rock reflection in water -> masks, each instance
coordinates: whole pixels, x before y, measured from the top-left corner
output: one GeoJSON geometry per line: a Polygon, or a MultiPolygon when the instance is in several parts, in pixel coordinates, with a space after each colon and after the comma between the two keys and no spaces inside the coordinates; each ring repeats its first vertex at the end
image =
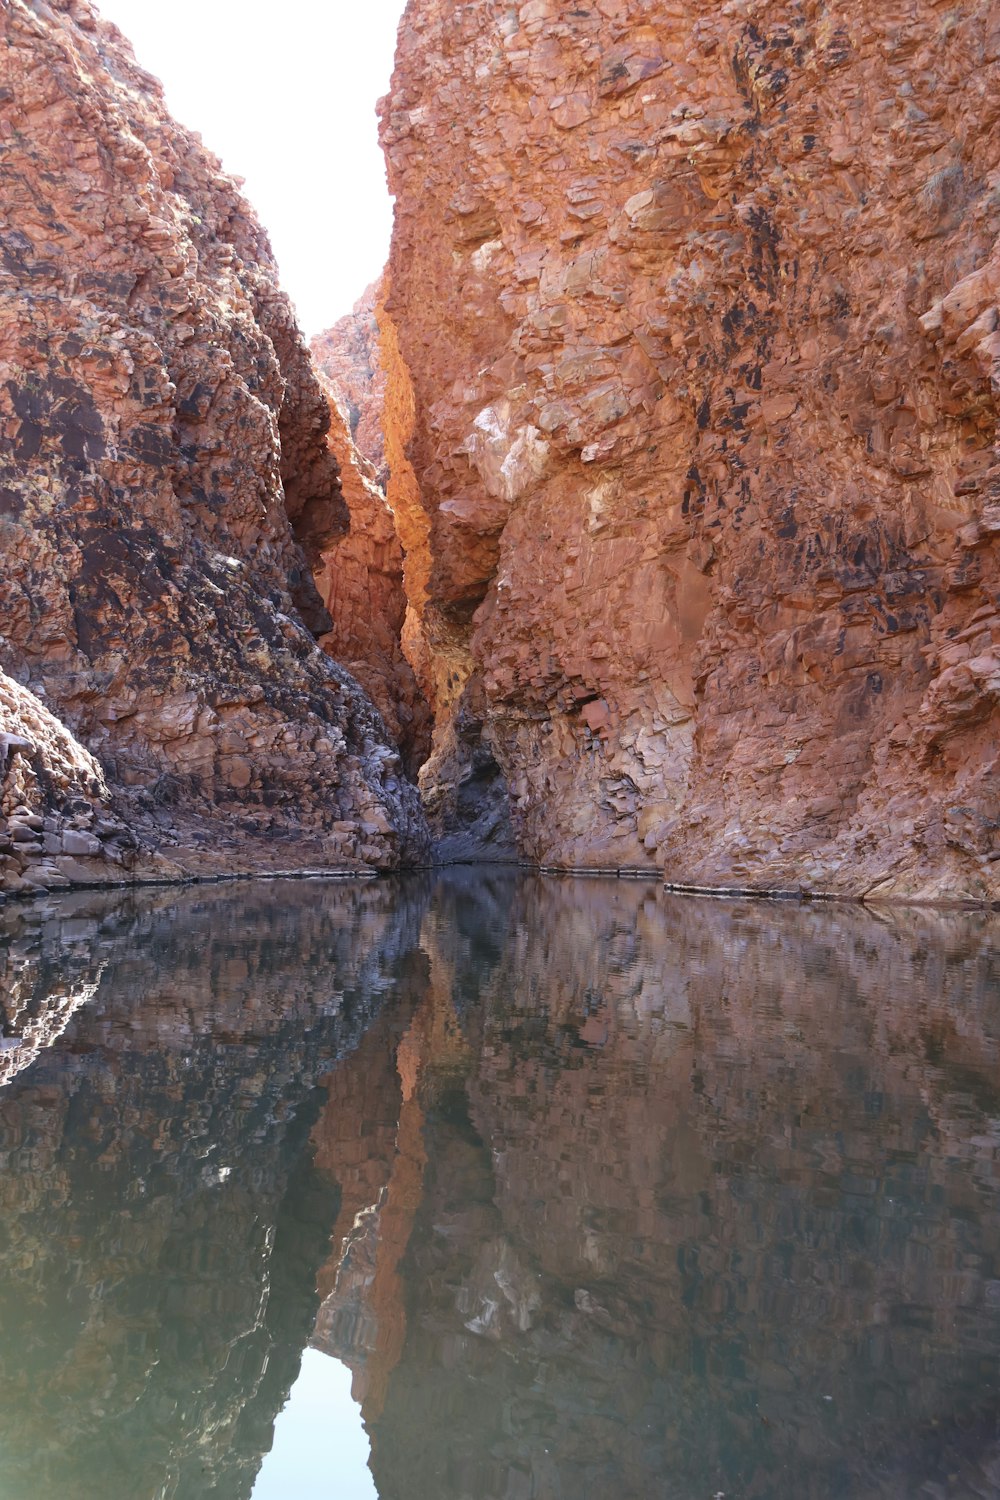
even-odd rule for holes
{"type": "MultiPolygon", "coordinates": [[[[626,883],[519,880],[501,912],[483,886],[440,885],[422,926],[427,989],[398,1052],[399,1144],[376,1195],[368,1181],[356,1195],[373,1205],[346,1240],[341,1274],[318,1317],[317,1341],[350,1361],[372,1441],[372,1466],[382,1500],[681,1497],[983,1496],[1000,1494],[1000,1169],[1000,991],[994,918],[675,900],[626,883]]],[[[359,1180],[348,1148],[340,1178],[359,1180]]],[[[330,1141],[323,1160],[339,1174],[330,1141]]]]}
{"type": "Polygon", "coordinates": [[[456,872],[374,885],[272,885],[62,903],[42,926],[16,926],[0,954],[9,1032],[27,1038],[0,1094],[0,1491],[7,1497],[246,1498],[307,1341],[352,1365],[381,1500],[613,1500],[664,1495],[752,1500],[993,1496],[1000,1491],[1000,993],[995,918],[672,899],[643,884],[456,872]]]}
{"type": "Polygon", "coordinates": [[[26,1034],[27,1064],[0,1094],[0,1491],[6,1500],[247,1497],[310,1332],[317,1305],[316,1278],[340,1204],[337,1184],[316,1165],[308,1137],[324,1094],[317,1081],[355,1048],[389,996],[402,1021],[425,893],[419,880],[403,891],[392,883],[339,886],[295,883],[64,901],[45,913],[7,912],[8,942],[0,947],[7,1031],[26,1034]]]}

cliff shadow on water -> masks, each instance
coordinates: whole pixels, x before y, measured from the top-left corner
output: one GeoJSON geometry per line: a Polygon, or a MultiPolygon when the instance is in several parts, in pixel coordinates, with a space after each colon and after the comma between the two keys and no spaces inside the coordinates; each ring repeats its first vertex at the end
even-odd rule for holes
{"type": "MultiPolygon", "coordinates": [[[[717,1495],[782,1499],[992,1495],[1000,1482],[999,925],[988,915],[699,901],[630,881],[552,879],[509,870],[453,870],[374,883],[287,882],[68,898],[3,913],[0,942],[4,1027],[0,1097],[0,1489],[13,1500],[48,1494],[147,1500],[250,1496],[307,1345],[348,1363],[371,1445],[371,1469],[381,1500],[717,1495]]],[[[336,1493],[339,1453],[331,1443],[327,1475],[336,1493]]]]}

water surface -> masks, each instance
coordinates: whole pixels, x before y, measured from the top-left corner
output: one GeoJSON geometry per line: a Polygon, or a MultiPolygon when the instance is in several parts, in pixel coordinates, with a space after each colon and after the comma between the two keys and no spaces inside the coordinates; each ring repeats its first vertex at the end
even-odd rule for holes
{"type": "Polygon", "coordinates": [[[643,884],[457,871],[376,883],[281,882],[67,899],[0,913],[0,968],[5,1019],[0,1071],[0,1498],[168,1500],[380,1496],[384,1500],[807,1500],[1000,1495],[1000,927],[994,917],[676,899],[643,884]]]}

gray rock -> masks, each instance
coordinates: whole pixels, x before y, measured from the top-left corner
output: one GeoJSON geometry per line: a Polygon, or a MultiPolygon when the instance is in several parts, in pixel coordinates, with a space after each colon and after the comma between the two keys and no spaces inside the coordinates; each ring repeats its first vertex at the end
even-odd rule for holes
{"type": "Polygon", "coordinates": [[[10,837],[14,844],[19,845],[33,844],[37,842],[37,835],[35,829],[25,823],[12,821],[9,826],[10,837]]]}
{"type": "Polygon", "coordinates": [[[61,844],[62,852],[67,855],[76,856],[99,856],[102,851],[100,840],[91,833],[80,830],[68,830],[62,834],[61,844]]]}

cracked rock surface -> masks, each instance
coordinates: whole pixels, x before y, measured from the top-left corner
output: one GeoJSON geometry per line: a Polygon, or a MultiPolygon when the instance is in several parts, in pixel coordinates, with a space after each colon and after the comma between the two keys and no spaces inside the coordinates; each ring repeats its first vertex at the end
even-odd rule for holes
{"type": "MultiPolygon", "coordinates": [[[[193,136],[168,117],[159,84],[135,64],[129,44],[83,0],[13,0],[0,9],[0,552],[0,668],[67,728],[101,802],[109,800],[161,875],[362,863],[386,868],[420,856],[426,843],[422,813],[382,719],[353,678],[319,649],[315,637],[331,624],[312,577],[325,548],[342,536],[349,520],[327,439],[328,408],[282,291],[266,237],[236,184],[193,136]]],[[[39,817],[60,816],[37,779],[39,817]]],[[[12,711],[2,696],[3,732],[12,711]]]]}
{"type": "Polygon", "coordinates": [[[390,379],[386,431],[390,499],[407,539],[407,587],[437,724],[427,790],[453,811],[474,755],[490,756],[506,786],[520,850],[546,865],[662,867],[678,883],[904,897],[994,899],[1000,896],[997,742],[1000,648],[997,549],[1000,515],[996,437],[1000,282],[1000,38],[995,5],[974,0],[958,9],[920,0],[708,4],[708,0],[586,0],[577,6],[409,0],[381,130],[397,209],[382,338],[390,379]]]}

